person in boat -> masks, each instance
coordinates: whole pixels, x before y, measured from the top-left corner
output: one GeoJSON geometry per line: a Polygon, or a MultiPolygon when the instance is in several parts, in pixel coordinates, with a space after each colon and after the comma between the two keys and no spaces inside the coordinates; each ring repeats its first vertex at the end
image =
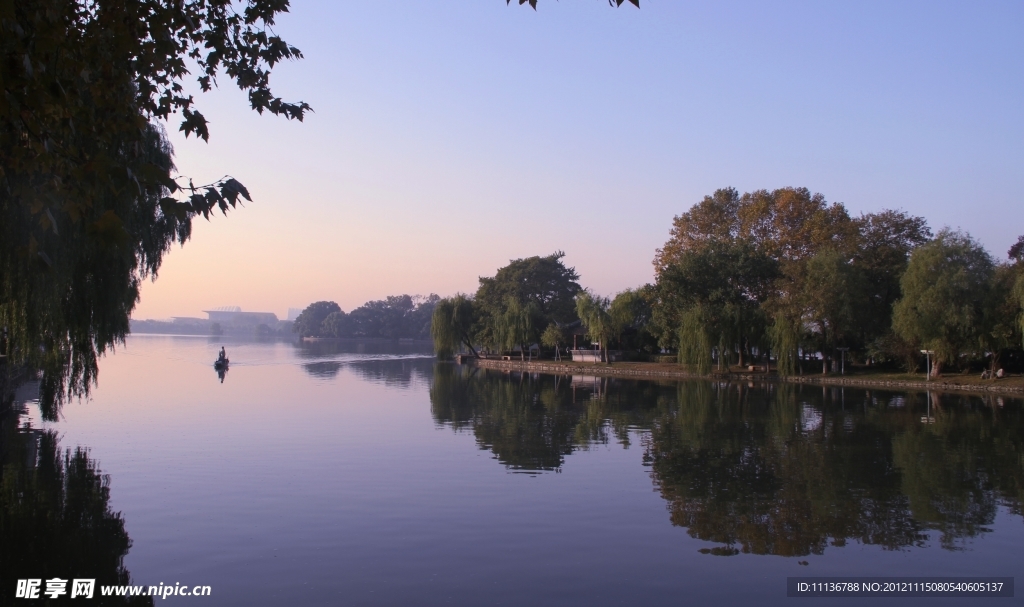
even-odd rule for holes
{"type": "Polygon", "coordinates": [[[227,361],[226,352],[224,347],[222,347],[219,354],[218,362],[222,363],[227,361]]]}

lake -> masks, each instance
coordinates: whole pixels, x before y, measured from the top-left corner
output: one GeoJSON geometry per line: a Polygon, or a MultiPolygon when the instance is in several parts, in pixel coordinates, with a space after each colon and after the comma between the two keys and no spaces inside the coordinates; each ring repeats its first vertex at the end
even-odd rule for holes
{"type": "MultiPolygon", "coordinates": [[[[785,596],[788,576],[1003,576],[1024,579],[1024,404],[1017,398],[877,391],[739,382],[655,382],[496,372],[435,361],[424,346],[370,343],[236,343],[196,337],[130,336],[126,346],[101,361],[98,386],[88,401],[67,404],[57,422],[42,421],[29,389],[22,390],[23,412],[4,426],[2,604],[33,604],[12,598],[16,578],[95,577],[98,584],[209,585],[211,597],[168,597],[170,603],[218,605],[779,605],[815,603],[785,596]],[[222,379],[211,366],[222,344],[233,362],[222,379]]],[[[978,598],[942,598],[942,605],[977,605],[978,598]]],[[[865,604],[871,599],[832,599],[836,605],[865,604]]],[[[984,604],[1005,604],[1016,600],[994,598],[984,604]]]]}

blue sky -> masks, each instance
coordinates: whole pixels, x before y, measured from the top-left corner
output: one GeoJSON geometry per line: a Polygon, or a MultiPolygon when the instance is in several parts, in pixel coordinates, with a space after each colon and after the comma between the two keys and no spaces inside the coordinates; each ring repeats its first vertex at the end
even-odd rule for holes
{"type": "Polygon", "coordinates": [[[220,90],[196,98],[211,124],[210,144],[184,139],[169,125],[181,172],[205,182],[229,173],[246,184],[256,200],[239,211],[198,226],[190,243],[170,253],[157,281],[144,287],[136,318],[190,315],[220,304],[276,312],[330,298],[346,309],[392,294],[473,292],[478,280],[512,259],[564,250],[586,286],[606,295],[653,280],[653,251],[667,240],[672,218],[721,186],[749,190],[801,185],[846,205],[853,214],[897,207],[926,218],[934,228],[948,225],[969,231],[999,259],[1024,230],[1020,212],[1024,185],[1024,3],[860,2],[690,2],[644,0],[641,8],[611,8],[602,0],[540,0],[538,11],[497,0],[450,0],[444,3],[380,0],[368,3],[296,1],[274,29],[306,55],[303,60],[278,66],[271,81],[279,95],[309,102],[315,110],[303,124],[255,114],[226,78],[220,90]]]}

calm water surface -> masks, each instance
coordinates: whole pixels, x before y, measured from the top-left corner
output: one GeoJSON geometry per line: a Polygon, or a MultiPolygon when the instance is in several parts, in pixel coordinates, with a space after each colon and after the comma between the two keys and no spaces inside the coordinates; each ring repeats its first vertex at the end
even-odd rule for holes
{"type": "MultiPolygon", "coordinates": [[[[436,363],[422,347],[397,345],[226,343],[232,366],[221,382],[211,365],[222,343],[204,338],[132,336],[125,347],[101,363],[100,385],[89,402],[67,405],[59,422],[42,422],[30,399],[23,414],[4,428],[4,594],[0,604],[31,604],[11,598],[16,577],[93,577],[144,584],[211,585],[211,598],[168,598],[173,603],[216,605],[777,605],[807,602],[785,597],[788,575],[1012,576],[1024,581],[1024,407],[1019,399],[711,382],[651,382],[501,373],[436,363]]],[[[978,600],[941,599],[943,605],[977,604],[978,600]]],[[[984,604],[1008,604],[1020,599],[985,599],[984,604]]],[[[831,599],[832,605],[856,604],[856,599],[831,599]]]]}

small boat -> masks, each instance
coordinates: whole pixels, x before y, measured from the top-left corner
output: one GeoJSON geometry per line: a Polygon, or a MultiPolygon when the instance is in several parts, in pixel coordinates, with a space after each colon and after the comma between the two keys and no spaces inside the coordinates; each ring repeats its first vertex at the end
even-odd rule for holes
{"type": "Polygon", "coordinates": [[[214,368],[218,370],[227,369],[229,364],[229,359],[225,358],[226,359],[218,359],[214,364],[214,368]]]}

